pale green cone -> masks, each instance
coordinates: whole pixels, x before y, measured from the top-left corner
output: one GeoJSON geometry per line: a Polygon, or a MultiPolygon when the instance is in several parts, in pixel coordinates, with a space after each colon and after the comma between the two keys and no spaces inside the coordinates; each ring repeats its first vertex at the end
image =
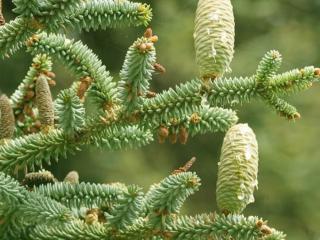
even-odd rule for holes
{"type": "Polygon", "coordinates": [[[233,8],[230,0],[199,0],[196,15],[194,36],[196,55],[196,61],[199,67],[201,77],[205,79],[209,78],[214,79],[221,76],[226,72],[230,71],[230,64],[232,60],[234,52],[235,24],[234,19],[233,8]]]}
{"type": "Polygon", "coordinates": [[[229,129],[224,139],[218,170],[217,190],[216,191],[218,208],[225,213],[241,213],[246,207],[250,203],[254,202],[254,198],[253,193],[258,184],[257,178],[258,172],[258,144],[254,133],[250,127],[246,124],[238,124],[229,129]]]}

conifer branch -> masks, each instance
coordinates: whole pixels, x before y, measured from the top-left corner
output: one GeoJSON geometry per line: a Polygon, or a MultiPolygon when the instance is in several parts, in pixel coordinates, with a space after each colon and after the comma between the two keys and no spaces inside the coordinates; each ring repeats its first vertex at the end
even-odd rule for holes
{"type": "Polygon", "coordinates": [[[200,180],[195,173],[187,172],[172,175],[166,178],[158,184],[152,185],[150,189],[146,195],[146,206],[149,212],[148,221],[149,221],[148,226],[154,230],[156,229],[160,231],[165,230],[165,224],[172,218],[172,214],[175,214],[179,212],[182,205],[189,196],[195,193],[198,189],[200,185],[200,180]]]}
{"type": "Polygon", "coordinates": [[[29,51],[33,54],[44,53],[48,52],[61,61],[71,70],[74,72],[79,79],[89,77],[98,84],[103,84],[104,88],[105,100],[105,104],[111,104],[114,100],[116,94],[115,89],[115,84],[107,71],[106,72],[106,68],[94,53],[85,45],[80,41],[75,42],[72,40],[67,39],[62,35],[49,34],[42,33],[34,36],[28,41],[28,47],[29,51]]]}
{"type": "Polygon", "coordinates": [[[122,101],[124,107],[123,112],[129,113],[133,111],[139,104],[138,100],[140,96],[141,97],[145,96],[149,88],[150,83],[154,69],[154,65],[156,62],[156,53],[155,48],[153,45],[152,37],[148,38],[146,37],[142,37],[135,41],[128,51],[126,57],[123,67],[120,73],[121,80],[119,84],[119,97],[122,101]]]}
{"type": "Polygon", "coordinates": [[[2,58],[11,56],[12,55],[23,47],[25,46],[25,41],[33,34],[37,31],[36,27],[33,25],[31,21],[22,17],[17,17],[17,18],[1,26],[0,27],[0,53],[2,58]]]}
{"type": "Polygon", "coordinates": [[[19,86],[18,87],[16,91],[10,97],[13,107],[14,110],[19,112],[23,110],[23,107],[25,103],[33,99],[34,95],[35,95],[34,90],[35,92],[35,82],[39,75],[41,74],[45,74],[49,75],[52,70],[52,63],[50,57],[44,54],[45,55],[36,55],[33,59],[32,65],[30,66],[29,70],[19,86]]]}
{"type": "Polygon", "coordinates": [[[57,201],[71,208],[75,208],[77,209],[83,207],[91,208],[95,207],[102,208],[108,211],[120,200],[127,191],[127,187],[123,185],[113,184],[108,185],[104,184],[94,184],[86,183],[74,184],[56,183],[54,184],[42,185],[34,189],[35,192],[43,196],[48,197],[57,201]]]}
{"type": "Polygon", "coordinates": [[[80,131],[83,127],[85,123],[85,110],[83,104],[80,100],[76,93],[70,89],[66,89],[68,90],[64,90],[59,94],[55,103],[55,110],[58,117],[58,122],[59,120],[58,126],[67,134],[74,135],[74,133],[80,131]]]}
{"type": "Polygon", "coordinates": [[[141,191],[141,188],[137,186],[128,186],[127,191],[124,191],[124,195],[119,198],[118,203],[111,211],[111,213],[107,217],[109,226],[118,230],[126,229],[128,226],[132,225],[135,220],[143,214],[145,209],[144,202],[144,195],[141,191]]]}
{"type": "Polygon", "coordinates": [[[150,21],[152,17],[152,14],[150,6],[146,4],[131,2],[126,0],[122,1],[102,0],[94,0],[92,1],[86,1],[79,3],[74,11],[68,13],[65,17],[59,24],[74,27],[79,30],[83,29],[87,31],[91,29],[95,30],[100,29],[112,28],[116,28],[124,26],[141,26],[139,25],[147,26],[150,21]]]}
{"type": "Polygon", "coordinates": [[[270,229],[271,232],[264,231],[264,229],[269,228],[264,224],[262,220],[257,217],[245,217],[241,215],[228,215],[228,216],[213,214],[209,215],[207,214],[203,214],[193,217],[183,216],[173,220],[169,228],[169,235],[171,235],[170,239],[174,239],[178,240],[183,239],[189,240],[194,239],[206,239],[210,238],[215,239],[224,239],[231,238],[237,240],[241,240],[246,239],[250,240],[259,239],[271,239],[284,240],[284,234],[277,231],[273,229],[270,229]],[[263,223],[260,227],[259,223],[261,222],[263,223]]]}
{"type": "Polygon", "coordinates": [[[17,138],[10,142],[0,146],[0,167],[1,171],[9,171],[17,167],[22,168],[26,166],[30,167],[32,171],[33,168],[34,170],[34,166],[42,166],[42,162],[50,163],[53,159],[57,161],[61,157],[67,158],[67,153],[72,153],[80,149],[74,144],[68,140],[63,132],[59,130],[52,130],[47,133],[39,133],[17,138]]]}
{"type": "Polygon", "coordinates": [[[54,239],[59,240],[106,240],[111,239],[112,235],[108,233],[104,225],[99,223],[93,224],[94,225],[89,225],[85,223],[81,220],[77,220],[61,225],[51,225],[47,226],[46,224],[42,224],[37,226],[30,230],[29,239],[40,240],[50,240],[54,239]]]}

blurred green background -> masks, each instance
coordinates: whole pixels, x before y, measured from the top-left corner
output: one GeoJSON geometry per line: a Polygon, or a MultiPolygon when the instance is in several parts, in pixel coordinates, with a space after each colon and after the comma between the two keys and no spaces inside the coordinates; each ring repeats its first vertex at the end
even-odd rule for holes
{"type": "MultiPolygon", "coordinates": [[[[256,193],[256,202],[246,209],[245,214],[258,215],[268,219],[272,225],[286,232],[291,240],[303,239],[320,240],[320,148],[319,144],[320,132],[319,120],[320,116],[320,86],[315,86],[311,90],[299,94],[289,99],[300,111],[302,119],[296,122],[289,122],[278,116],[262,103],[257,102],[239,107],[238,110],[241,122],[248,122],[255,131],[260,145],[260,162],[259,189],[256,193]]],[[[198,136],[190,140],[186,146],[168,144],[160,145],[156,143],[138,150],[118,152],[108,152],[94,148],[88,148],[66,160],[63,159],[51,169],[61,180],[69,170],[78,170],[83,181],[108,182],[122,182],[142,185],[146,191],[149,185],[160,180],[195,155],[198,160],[193,168],[202,179],[202,186],[199,192],[187,201],[183,211],[189,214],[216,210],[215,191],[217,165],[223,134],[212,135],[198,136]]],[[[264,53],[271,49],[277,49],[283,54],[284,62],[281,71],[312,65],[319,66],[320,60],[320,0],[238,0],[233,2],[236,18],[236,53],[232,65],[233,75],[249,75],[255,72],[257,64],[264,53]]],[[[157,43],[158,59],[168,70],[164,76],[156,75],[151,87],[158,91],[191,79],[197,75],[193,45],[193,21],[197,0],[148,0],[154,10],[154,17],[151,25],[161,40],[157,43]]],[[[70,37],[80,38],[92,48],[101,58],[113,75],[117,78],[127,49],[135,39],[143,33],[144,29],[126,28],[122,29],[92,32],[82,34],[67,32],[70,37]]],[[[18,85],[28,68],[32,57],[21,51],[13,57],[0,61],[1,90],[10,95],[18,85]]],[[[60,89],[69,86],[74,79],[58,62],[53,70],[57,73],[57,85],[55,93],[60,89]]],[[[14,17],[11,13],[12,5],[11,1],[5,1],[5,15],[8,21],[14,17]]]]}

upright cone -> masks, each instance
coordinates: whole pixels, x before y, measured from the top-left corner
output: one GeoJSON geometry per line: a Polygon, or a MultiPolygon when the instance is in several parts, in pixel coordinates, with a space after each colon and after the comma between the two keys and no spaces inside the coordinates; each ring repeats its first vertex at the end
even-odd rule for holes
{"type": "Polygon", "coordinates": [[[15,120],[13,110],[9,99],[6,95],[2,95],[0,98],[0,139],[10,139],[13,137],[15,129],[15,120]]]}
{"type": "Polygon", "coordinates": [[[39,119],[44,129],[55,126],[54,125],[54,109],[53,102],[50,89],[47,78],[46,76],[41,74],[38,78],[36,82],[36,103],[38,108],[39,114],[39,119]]]}
{"type": "Polygon", "coordinates": [[[232,127],[227,133],[224,139],[218,170],[217,190],[216,191],[218,208],[224,213],[241,213],[246,207],[250,203],[254,202],[253,193],[258,184],[257,178],[258,172],[258,144],[254,133],[250,127],[246,124],[239,124],[232,127]]]}
{"type": "Polygon", "coordinates": [[[196,54],[196,61],[200,69],[200,74],[203,79],[214,79],[223,75],[225,72],[230,70],[229,66],[232,60],[234,52],[235,24],[234,19],[233,8],[230,0],[199,0],[196,13],[194,37],[196,54]]]}

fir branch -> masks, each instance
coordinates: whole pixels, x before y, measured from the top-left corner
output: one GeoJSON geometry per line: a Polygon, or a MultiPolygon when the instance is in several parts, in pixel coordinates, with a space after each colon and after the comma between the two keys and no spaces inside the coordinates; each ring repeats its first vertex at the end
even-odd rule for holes
{"type": "Polygon", "coordinates": [[[272,50],[265,54],[258,66],[258,68],[255,76],[258,83],[264,86],[268,85],[267,81],[273,77],[280,68],[281,67],[282,59],[281,55],[278,51],[272,50]]]}
{"type": "Polygon", "coordinates": [[[78,1],[74,0],[58,0],[60,1],[54,0],[39,1],[33,0],[13,0],[13,3],[17,6],[12,10],[16,13],[25,18],[30,19],[38,23],[41,28],[45,28],[48,30],[59,30],[58,23],[63,21],[67,14],[70,14],[78,6],[78,1]]]}
{"type": "Polygon", "coordinates": [[[105,226],[102,224],[98,223],[91,225],[89,225],[80,220],[76,220],[65,224],[55,225],[51,225],[47,226],[46,224],[42,224],[35,227],[31,229],[29,235],[27,239],[38,240],[76,240],[74,239],[81,240],[108,240],[111,236],[107,232],[105,226]]]}
{"type": "Polygon", "coordinates": [[[22,81],[15,92],[14,92],[10,98],[12,102],[13,107],[15,111],[19,110],[21,111],[26,100],[29,99],[29,91],[33,91],[34,93],[34,87],[35,87],[34,83],[37,78],[40,74],[45,74],[52,71],[52,63],[50,57],[49,57],[45,54],[41,55],[40,53],[40,55],[36,55],[33,59],[32,63],[26,76],[22,81]]]}
{"type": "Polygon", "coordinates": [[[35,192],[39,194],[50,198],[62,203],[71,209],[85,207],[90,208],[97,207],[105,209],[107,211],[116,204],[119,200],[127,190],[126,186],[114,184],[107,185],[105,184],[98,184],[82,183],[78,184],[58,183],[54,184],[42,185],[34,189],[35,192]]]}
{"type": "Polygon", "coordinates": [[[320,74],[318,73],[318,69],[313,67],[314,66],[310,66],[300,69],[295,69],[282,74],[277,75],[273,77],[269,80],[268,89],[269,90],[273,92],[277,92],[278,95],[287,95],[299,92],[311,88],[314,82],[319,82],[320,78],[320,74]]]}
{"type": "Polygon", "coordinates": [[[273,229],[271,233],[267,234],[261,229],[267,225],[258,226],[258,223],[262,221],[257,217],[245,217],[241,215],[230,215],[226,216],[222,215],[216,215],[212,216],[204,214],[193,217],[180,217],[170,223],[169,230],[170,239],[178,239],[176,240],[185,239],[206,239],[210,238],[217,239],[226,239],[231,238],[237,240],[244,240],[267,239],[273,239],[271,236],[277,236],[274,239],[281,240],[283,239],[283,234],[273,229]]]}
{"type": "Polygon", "coordinates": [[[73,153],[80,149],[81,145],[89,143],[112,150],[125,149],[139,147],[143,146],[153,141],[152,133],[147,130],[140,130],[137,126],[123,127],[111,126],[103,129],[99,128],[84,128],[84,130],[78,133],[75,139],[60,130],[51,130],[46,133],[40,133],[18,138],[10,142],[0,146],[0,169],[3,171],[7,171],[11,170],[16,166],[23,167],[28,165],[32,169],[36,166],[42,166],[42,162],[50,163],[52,159],[57,161],[61,157],[66,158],[67,153],[73,153]]]}
{"type": "MultiPolygon", "coordinates": [[[[18,13],[16,14],[22,15],[26,17],[32,17],[41,13],[41,5],[44,4],[36,0],[13,0],[14,5],[16,6],[13,10],[13,12],[18,13]]],[[[44,2],[43,0],[42,2],[44,2]]]]}
{"type": "Polygon", "coordinates": [[[108,225],[118,230],[124,229],[133,224],[134,221],[144,213],[144,197],[140,187],[132,185],[134,186],[128,186],[128,188],[120,198],[119,198],[117,206],[111,210],[111,213],[107,217],[108,221],[108,225]]]}
{"type": "Polygon", "coordinates": [[[58,117],[58,126],[68,135],[74,135],[74,133],[82,129],[85,123],[85,110],[83,104],[75,92],[69,89],[64,90],[59,94],[55,103],[55,110],[58,117]]]}
{"type": "Polygon", "coordinates": [[[188,117],[189,125],[188,132],[193,136],[210,132],[214,133],[220,131],[225,132],[232,126],[238,122],[238,118],[235,112],[231,110],[220,108],[213,108],[203,107],[198,110],[188,117]]]}
{"type": "Polygon", "coordinates": [[[150,6],[146,4],[131,2],[126,0],[122,1],[104,0],[94,0],[92,1],[84,1],[78,4],[76,8],[65,16],[65,18],[61,18],[61,21],[56,23],[59,24],[74,27],[80,30],[84,29],[87,31],[91,29],[95,30],[100,29],[112,28],[116,28],[124,26],[138,26],[142,25],[147,26],[151,20],[152,14],[150,6]]]}
{"type": "Polygon", "coordinates": [[[178,85],[175,89],[171,88],[158,95],[154,98],[148,99],[144,99],[142,104],[138,111],[138,115],[142,115],[141,119],[146,126],[153,126],[151,125],[159,126],[163,122],[169,122],[174,118],[182,118],[187,115],[191,115],[194,111],[195,112],[197,107],[201,101],[202,97],[201,92],[201,82],[198,78],[187,83],[178,85]]]}
{"type": "Polygon", "coordinates": [[[51,54],[62,62],[75,73],[78,78],[89,77],[99,84],[104,84],[104,90],[108,91],[103,93],[107,95],[105,104],[109,104],[116,99],[114,99],[116,94],[115,84],[109,74],[106,70],[106,68],[94,53],[85,45],[80,41],[75,42],[72,40],[66,39],[65,36],[52,34],[40,33],[42,34],[34,35],[28,42],[28,47],[29,51],[33,54],[43,53],[47,53],[51,54]]]}
{"type": "Polygon", "coordinates": [[[249,102],[255,97],[259,97],[257,90],[257,83],[253,77],[236,77],[234,78],[222,78],[218,79],[213,82],[211,87],[207,90],[208,94],[208,102],[213,105],[228,106],[232,106],[249,102]]]}
{"type": "Polygon", "coordinates": [[[148,225],[154,229],[164,230],[165,224],[172,216],[172,214],[178,213],[186,199],[197,191],[200,185],[200,180],[195,173],[189,172],[182,173],[171,175],[163,180],[158,184],[152,185],[145,198],[147,208],[149,212],[149,221],[148,225]]]}
{"type": "Polygon", "coordinates": [[[126,149],[130,149],[144,146],[148,144],[153,141],[153,136],[150,130],[141,129],[136,126],[110,126],[101,130],[100,132],[98,127],[95,132],[90,139],[91,143],[99,147],[103,147],[104,149],[115,150],[126,149]]]}
{"type": "Polygon", "coordinates": [[[50,163],[51,159],[55,159],[56,161],[61,157],[66,157],[67,153],[72,153],[79,150],[77,146],[68,140],[63,132],[59,130],[53,130],[45,134],[43,133],[33,134],[26,136],[17,138],[10,142],[0,146],[0,169],[3,171],[9,171],[18,166],[21,168],[28,165],[32,170],[36,166],[42,166],[42,162],[50,163]]]}
{"type": "Polygon", "coordinates": [[[15,202],[20,202],[25,198],[26,194],[26,190],[15,180],[11,177],[2,172],[0,172],[0,202],[8,204],[15,202]]]}
{"type": "Polygon", "coordinates": [[[264,95],[267,103],[272,107],[274,108],[277,113],[281,116],[285,117],[286,119],[291,120],[299,119],[301,116],[295,107],[291,105],[282,99],[276,96],[275,94],[269,93],[266,97],[266,94],[264,95]]]}
{"type": "MultiPolygon", "coordinates": [[[[280,53],[276,51],[268,51],[262,59],[258,66],[257,72],[255,76],[260,94],[260,96],[282,116],[283,116],[290,120],[300,118],[300,115],[295,108],[287,103],[283,100],[278,97],[275,93],[268,91],[270,89],[269,85],[270,85],[269,81],[273,78],[280,67],[282,62],[282,59],[280,53]]],[[[313,76],[315,73],[313,70],[313,76]]]]}
{"type": "Polygon", "coordinates": [[[135,41],[128,51],[125,60],[124,64],[120,73],[121,80],[119,84],[119,97],[122,101],[124,107],[123,111],[126,113],[130,113],[139,105],[138,100],[140,96],[145,96],[149,88],[150,83],[154,69],[154,65],[156,62],[156,52],[151,38],[143,37],[135,41]]]}
{"type": "Polygon", "coordinates": [[[49,198],[43,197],[33,193],[29,193],[27,199],[23,201],[23,202],[19,207],[18,211],[20,216],[18,221],[23,221],[23,220],[27,223],[31,225],[34,223],[39,223],[47,222],[48,224],[56,222],[66,222],[72,218],[71,212],[68,208],[61,204],[49,198]]]}
{"type": "Polygon", "coordinates": [[[17,17],[17,18],[9,22],[4,25],[0,26],[0,53],[2,57],[8,57],[12,55],[24,46],[26,40],[33,34],[37,31],[37,29],[31,21],[22,17],[17,17]]]}

